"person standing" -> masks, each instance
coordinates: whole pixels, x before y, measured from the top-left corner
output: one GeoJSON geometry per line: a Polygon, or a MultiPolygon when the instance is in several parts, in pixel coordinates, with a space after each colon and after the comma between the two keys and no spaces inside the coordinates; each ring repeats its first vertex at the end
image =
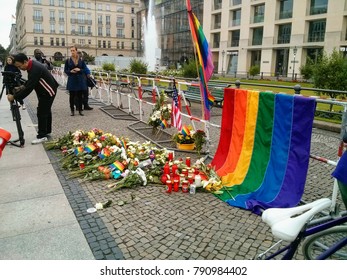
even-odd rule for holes
{"type": "Polygon", "coordinates": [[[20,100],[26,98],[34,89],[38,99],[37,115],[38,121],[38,133],[36,137],[31,143],[34,144],[38,144],[47,141],[52,129],[52,115],[51,108],[56,95],[57,89],[59,85],[47,68],[41,63],[31,60],[23,53],[19,53],[14,56],[14,65],[23,71],[27,71],[28,74],[26,83],[24,85],[14,88],[13,95],[7,95],[9,101],[20,100]]]}
{"type": "Polygon", "coordinates": [[[45,67],[49,70],[53,70],[53,66],[48,60],[44,58],[42,51],[39,49],[35,49],[34,52],[34,56],[33,60],[35,60],[45,65],[45,67]]]}
{"type": "MultiPolygon", "coordinates": [[[[14,65],[13,56],[8,56],[6,60],[6,64],[4,68],[4,71],[18,73],[19,75],[19,77],[21,77],[21,73],[20,69],[19,69],[14,65]]],[[[23,111],[24,109],[25,111],[26,107],[23,100],[18,100],[18,101],[22,108],[23,111]]],[[[9,86],[8,85],[5,80],[4,86],[5,84],[6,90],[6,95],[9,94],[10,90],[9,86]]]]}
{"type": "MultiPolygon", "coordinates": [[[[86,110],[93,110],[93,108],[89,106],[89,91],[88,82],[87,85],[87,90],[83,92],[82,97],[83,109],[86,110]]],[[[87,78],[89,78],[91,73],[91,72],[87,65],[85,69],[85,74],[87,78]]],[[[79,56],[83,61],[83,53],[80,51],[77,52],[79,56]]]]}
{"type": "Polygon", "coordinates": [[[82,110],[83,100],[83,96],[84,92],[88,90],[86,77],[85,73],[87,67],[85,63],[79,56],[77,52],[77,47],[75,46],[70,47],[71,57],[66,60],[65,64],[64,71],[68,77],[66,89],[68,90],[70,95],[69,99],[69,103],[71,112],[71,116],[74,116],[74,110],[75,104],[81,116],[83,116],[82,110]]]}

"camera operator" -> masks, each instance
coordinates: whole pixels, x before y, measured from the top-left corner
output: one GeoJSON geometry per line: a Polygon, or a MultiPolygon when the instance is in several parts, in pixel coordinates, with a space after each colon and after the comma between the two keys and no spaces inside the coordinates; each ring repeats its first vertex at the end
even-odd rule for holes
{"type": "Polygon", "coordinates": [[[42,51],[39,49],[35,49],[34,52],[34,59],[32,60],[35,60],[45,65],[48,70],[53,70],[53,65],[45,58],[44,57],[42,51]]]}
{"type": "Polygon", "coordinates": [[[24,85],[14,88],[13,95],[8,95],[8,99],[11,103],[14,99],[18,100],[23,99],[29,95],[35,89],[38,100],[37,114],[38,120],[38,130],[37,139],[33,140],[31,144],[38,144],[47,141],[52,128],[52,115],[51,108],[59,85],[52,75],[43,64],[29,59],[24,53],[20,53],[14,56],[14,62],[15,66],[24,71],[25,69],[28,73],[28,80],[24,85]]]}
{"type": "MultiPolygon", "coordinates": [[[[21,71],[14,65],[13,56],[8,56],[6,60],[6,66],[5,64],[4,71],[7,72],[12,72],[16,74],[17,74],[17,76],[13,75],[14,76],[4,75],[3,84],[5,85],[3,85],[6,89],[6,95],[8,95],[13,87],[17,86],[16,85],[14,78],[20,79],[21,75],[21,71]]],[[[18,101],[22,107],[23,110],[27,109],[26,108],[23,100],[18,100],[18,101]]]]}

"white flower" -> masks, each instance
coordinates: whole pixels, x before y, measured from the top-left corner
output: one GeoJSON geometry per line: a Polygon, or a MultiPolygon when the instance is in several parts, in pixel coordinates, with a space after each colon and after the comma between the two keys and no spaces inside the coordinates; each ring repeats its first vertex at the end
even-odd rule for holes
{"type": "Polygon", "coordinates": [[[143,182],[144,187],[147,183],[147,180],[145,172],[140,168],[137,168],[135,172],[139,175],[143,182]]]}
{"type": "Polygon", "coordinates": [[[95,206],[96,209],[99,210],[103,209],[103,204],[101,203],[96,203],[95,206]]]}

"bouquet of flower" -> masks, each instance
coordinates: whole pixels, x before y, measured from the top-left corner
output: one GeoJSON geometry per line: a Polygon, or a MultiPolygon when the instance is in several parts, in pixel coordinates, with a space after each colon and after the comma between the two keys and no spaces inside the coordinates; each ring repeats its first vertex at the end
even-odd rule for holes
{"type": "Polygon", "coordinates": [[[203,146],[206,142],[206,135],[204,131],[202,130],[195,130],[197,131],[192,130],[190,126],[183,126],[182,130],[179,132],[173,135],[173,138],[172,138],[175,143],[184,144],[195,144],[195,148],[200,155],[203,146]]]}
{"type": "Polygon", "coordinates": [[[154,131],[155,130],[159,127],[163,128],[164,129],[169,127],[169,123],[168,123],[171,117],[171,106],[170,104],[166,104],[167,98],[166,93],[162,92],[159,97],[154,107],[151,115],[149,118],[148,124],[152,126],[154,131]]]}

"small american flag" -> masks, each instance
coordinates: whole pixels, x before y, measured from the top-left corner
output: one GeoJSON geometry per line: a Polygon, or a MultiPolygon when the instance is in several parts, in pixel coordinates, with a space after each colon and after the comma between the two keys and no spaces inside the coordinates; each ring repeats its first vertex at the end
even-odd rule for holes
{"type": "Polygon", "coordinates": [[[178,99],[178,92],[176,86],[175,80],[173,80],[173,94],[172,113],[172,125],[178,129],[178,131],[181,131],[182,129],[182,122],[180,109],[178,99]]]}

